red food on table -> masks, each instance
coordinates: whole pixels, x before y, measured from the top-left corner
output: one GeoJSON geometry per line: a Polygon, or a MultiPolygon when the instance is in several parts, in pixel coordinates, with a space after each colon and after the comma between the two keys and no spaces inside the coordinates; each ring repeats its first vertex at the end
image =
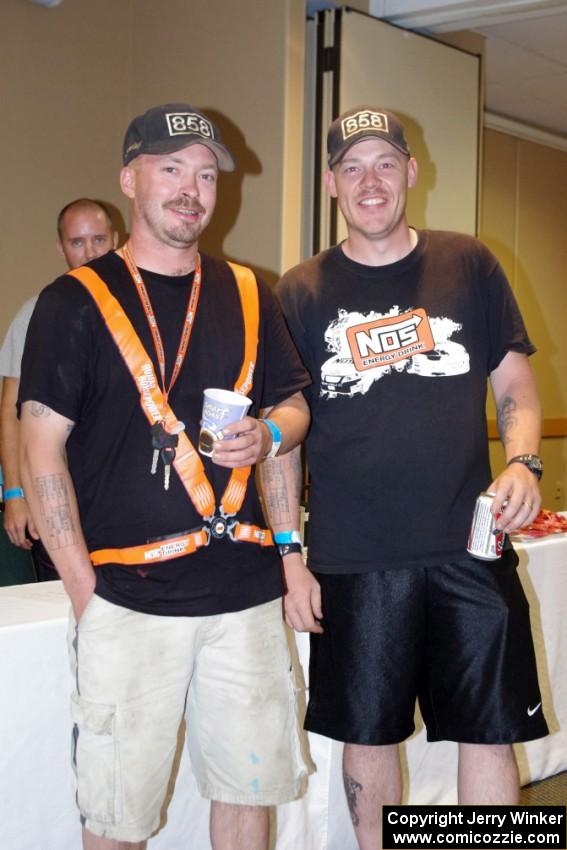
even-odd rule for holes
{"type": "Polygon", "coordinates": [[[558,533],[567,533],[567,517],[549,510],[543,509],[531,524],[521,528],[514,532],[514,536],[521,538],[534,539],[558,533]]]}

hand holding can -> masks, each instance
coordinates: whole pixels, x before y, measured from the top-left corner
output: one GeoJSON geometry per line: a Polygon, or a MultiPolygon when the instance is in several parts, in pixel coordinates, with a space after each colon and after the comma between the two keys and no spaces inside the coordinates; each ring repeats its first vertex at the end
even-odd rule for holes
{"type": "Polygon", "coordinates": [[[484,492],[478,496],[475,506],[467,547],[467,552],[477,559],[490,561],[499,559],[502,554],[504,539],[504,533],[498,529],[495,519],[491,512],[491,508],[494,497],[494,493],[484,492]]]}

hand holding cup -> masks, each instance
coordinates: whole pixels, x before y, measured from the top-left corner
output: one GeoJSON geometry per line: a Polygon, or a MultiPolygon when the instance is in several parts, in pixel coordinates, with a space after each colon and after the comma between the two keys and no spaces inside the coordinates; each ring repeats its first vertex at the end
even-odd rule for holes
{"type": "Polygon", "coordinates": [[[222,389],[208,388],[204,392],[203,408],[199,441],[199,452],[205,456],[212,457],[215,442],[224,439],[235,439],[236,435],[224,435],[223,430],[229,424],[242,420],[246,415],[252,400],[238,393],[222,389]]]}

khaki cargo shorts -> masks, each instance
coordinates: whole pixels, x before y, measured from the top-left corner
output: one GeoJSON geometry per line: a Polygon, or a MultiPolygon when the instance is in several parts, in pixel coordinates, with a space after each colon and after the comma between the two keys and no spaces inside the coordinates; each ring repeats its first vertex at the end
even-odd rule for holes
{"type": "Polygon", "coordinates": [[[190,761],[202,797],[227,803],[253,805],[275,805],[293,800],[303,793],[308,769],[302,753],[297,705],[297,689],[283,623],[280,599],[240,612],[204,617],[168,617],[139,613],[110,603],[94,595],[77,624],[70,616],[69,649],[76,690],[72,697],[73,743],[72,759],[77,781],[77,800],[84,827],[94,834],[110,839],[133,842],[145,840],[157,829],[177,746],[179,726],[185,716],[190,761]]]}

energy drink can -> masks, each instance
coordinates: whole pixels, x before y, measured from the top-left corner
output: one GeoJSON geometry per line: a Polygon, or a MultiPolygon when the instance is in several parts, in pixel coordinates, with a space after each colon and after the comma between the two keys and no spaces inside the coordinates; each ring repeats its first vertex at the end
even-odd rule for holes
{"type": "Polygon", "coordinates": [[[475,507],[466,551],[474,557],[486,561],[496,560],[501,557],[505,535],[502,531],[495,532],[496,523],[491,511],[494,495],[483,491],[478,497],[475,507]]]}

